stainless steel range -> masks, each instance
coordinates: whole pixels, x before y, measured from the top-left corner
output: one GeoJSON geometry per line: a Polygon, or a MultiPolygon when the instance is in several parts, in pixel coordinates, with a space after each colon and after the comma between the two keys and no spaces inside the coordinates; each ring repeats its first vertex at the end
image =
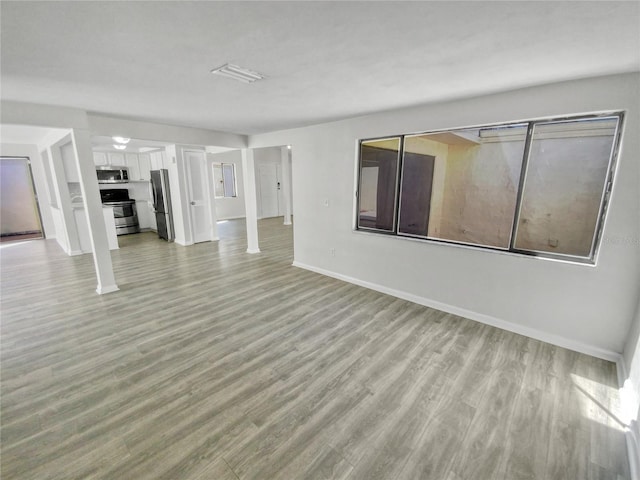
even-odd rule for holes
{"type": "Polygon", "coordinates": [[[105,189],[100,191],[103,205],[113,207],[116,230],[117,235],[122,235],[132,233],[137,233],[140,231],[135,202],[135,200],[129,199],[128,189],[105,189]]]}

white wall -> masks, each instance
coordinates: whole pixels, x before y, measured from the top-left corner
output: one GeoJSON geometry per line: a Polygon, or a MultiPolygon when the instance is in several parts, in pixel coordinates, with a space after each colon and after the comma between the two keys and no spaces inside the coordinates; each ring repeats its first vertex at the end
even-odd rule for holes
{"type": "Polygon", "coordinates": [[[639,111],[639,74],[627,74],[560,83],[475,98],[416,107],[314,126],[249,137],[249,148],[291,144],[293,153],[294,236],[295,264],[344,278],[426,304],[604,358],[616,359],[621,352],[635,312],[640,288],[640,214],[639,187],[640,182],[639,111]],[[353,231],[355,211],[355,176],[358,139],[447,128],[452,128],[568,114],[618,109],[628,109],[619,163],[597,266],[587,266],[390,237],[353,231]]]}
{"type": "MultiPolygon", "coordinates": [[[[237,218],[244,218],[246,214],[245,208],[244,189],[244,175],[243,175],[241,154],[240,149],[226,152],[214,154],[207,153],[207,167],[211,172],[213,163],[230,163],[235,165],[236,181],[236,197],[215,198],[216,215],[218,220],[232,219],[237,218]]],[[[212,192],[214,186],[211,185],[212,192]]]]}
{"type": "Polygon", "coordinates": [[[31,167],[41,215],[42,225],[44,232],[45,238],[56,238],[56,232],[52,213],[50,208],[49,201],[50,196],[47,185],[46,174],[42,158],[36,145],[10,144],[0,144],[0,156],[28,157],[31,161],[31,167]]]}

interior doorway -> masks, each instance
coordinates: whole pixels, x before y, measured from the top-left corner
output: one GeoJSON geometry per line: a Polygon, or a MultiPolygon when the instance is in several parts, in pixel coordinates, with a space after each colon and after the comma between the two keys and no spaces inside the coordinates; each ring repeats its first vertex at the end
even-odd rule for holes
{"type": "Polygon", "coordinates": [[[10,241],[39,238],[43,238],[42,222],[33,180],[29,158],[23,157],[0,157],[0,241],[10,241]]]}

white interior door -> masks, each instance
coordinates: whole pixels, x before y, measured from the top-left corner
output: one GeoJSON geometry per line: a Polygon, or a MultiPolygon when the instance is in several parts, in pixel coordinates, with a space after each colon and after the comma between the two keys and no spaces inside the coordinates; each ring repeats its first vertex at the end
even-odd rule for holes
{"type": "Polygon", "coordinates": [[[263,218],[276,217],[280,215],[280,188],[278,172],[279,166],[274,163],[265,163],[258,166],[258,178],[260,203],[259,207],[260,217],[263,218]]]}
{"type": "Polygon", "coordinates": [[[205,152],[195,151],[185,151],[184,156],[187,169],[187,189],[193,242],[198,243],[212,240],[207,189],[206,180],[207,176],[206,171],[206,161],[205,152]]]}

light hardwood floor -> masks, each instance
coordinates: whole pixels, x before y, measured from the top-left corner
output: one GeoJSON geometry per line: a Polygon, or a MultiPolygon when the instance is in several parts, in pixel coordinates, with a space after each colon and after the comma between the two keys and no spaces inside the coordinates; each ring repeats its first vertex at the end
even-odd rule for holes
{"type": "Polygon", "coordinates": [[[618,406],[615,368],[613,364],[292,267],[292,230],[277,219],[260,221],[261,255],[247,255],[242,220],[221,224],[221,241],[185,247],[160,241],[152,232],[120,238],[122,248],[111,255],[121,292],[97,296],[91,256],[65,257],[54,241],[38,240],[2,248],[1,404],[2,480],[95,478],[116,479],[369,479],[498,480],[506,479],[617,480],[629,478],[623,431],[611,414],[618,406]]]}

